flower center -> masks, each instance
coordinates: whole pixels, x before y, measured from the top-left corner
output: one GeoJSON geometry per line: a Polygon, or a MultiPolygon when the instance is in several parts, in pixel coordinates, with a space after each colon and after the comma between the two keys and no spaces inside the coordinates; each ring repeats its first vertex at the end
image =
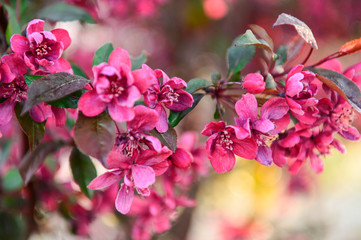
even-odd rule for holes
{"type": "Polygon", "coordinates": [[[8,83],[2,83],[0,86],[0,98],[5,98],[3,99],[12,98],[16,101],[21,102],[26,100],[27,96],[27,88],[28,88],[24,80],[18,79],[18,78],[13,81],[14,82],[8,83]]]}
{"type": "Polygon", "coordinates": [[[139,141],[141,138],[142,137],[137,135],[139,134],[125,133],[118,137],[116,141],[116,145],[118,145],[118,151],[122,153],[128,157],[130,157],[134,156],[135,152],[141,147],[139,141]]]}
{"type": "Polygon", "coordinates": [[[350,107],[342,107],[340,112],[336,113],[332,113],[332,119],[333,121],[340,130],[345,130],[349,128],[349,126],[353,121],[355,117],[355,113],[353,109],[350,107]]]}
{"type": "Polygon", "coordinates": [[[225,130],[221,132],[219,136],[219,144],[223,147],[232,151],[233,149],[233,142],[230,138],[230,136],[228,132],[228,131],[225,130]]]}
{"type": "Polygon", "coordinates": [[[174,102],[178,102],[178,100],[179,94],[175,92],[172,88],[167,85],[162,89],[165,89],[162,94],[162,98],[168,101],[169,102],[173,103],[174,102]]]}
{"type": "Polygon", "coordinates": [[[36,55],[41,57],[48,54],[48,51],[52,50],[51,49],[51,47],[47,45],[47,42],[44,42],[40,44],[36,47],[35,52],[36,55]]]}

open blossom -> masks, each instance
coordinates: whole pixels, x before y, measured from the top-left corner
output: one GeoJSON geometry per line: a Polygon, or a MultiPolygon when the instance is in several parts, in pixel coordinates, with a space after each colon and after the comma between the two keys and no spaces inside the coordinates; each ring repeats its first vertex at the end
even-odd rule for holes
{"type": "Polygon", "coordinates": [[[248,159],[255,159],[257,150],[257,145],[255,141],[249,138],[249,132],[244,129],[237,126],[229,125],[227,127],[223,121],[218,122],[212,122],[205,126],[201,133],[202,135],[210,136],[207,141],[207,153],[212,165],[212,166],[217,173],[221,173],[230,171],[234,167],[235,163],[235,155],[248,159]]]}
{"type": "Polygon", "coordinates": [[[242,85],[245,89],[248,92],[252,94],[257,94],[261,93],[265,90],[266,84],[262,75],[258,73],[249,73],[251,74],[247,74],[244,79],[242,85]]]}
{"type": "Polygon", "coordinates": [[[120,181],[124,176],[124,179],[115,201],[116,210],[124,214],[128,213],[133,201],[134,193],[134,189],[136,189],[138,193],[144,196],[149,196],[150,192],[148,188],[151,185],[155,182],[155,177],[164,173],[168,167],[168,163],[166,160],[172,153],[167,147],[163,147],[161,151],[157,152],[152,150],[143,150],[137,157],[133,158],[126,157],[126,156],[117,152],[113,151],[108,155],[107,162],[108,166],[112,171],[104,173],[93,180],[87,187],[91,189],[100,189],[108,187],[120,181]]]}
{"type": "Polygon", "coordinates": [[[118,151],[129,157],[137,156],[142,150],[149,149],[154,150],[160,152],[162,148],[161,142],[155,137],[145,133],[153,129],[154,129],[159,117],[156,111],[147,107],[139,105],[134,108],[135,116],[133,120],[127,122],[127,132],[123,133],[118,136],[116,140],[117,150],[118,151]]]}
{"type": "Polygon", "coordinates": [[[143,91],[155,81],[154,76],[149,71],[142,69],[131,71],[131,61],[128,52],[122,48],[118,48],[113,50],[109,57],[109,63],[102,63],[93,67],[94,78],[93,85],[94,88],[82,95],[78,103],[79,109],[85,115],[90,117],[99,115],[101,113],[107,108],[112,119],[116,121],[121,122],[132,120],[135,115],[133,104],[140,98],[143,91]]]}
{"type": "Polygon", "coordinates": [[[302,71],[304,67],[303,65],[296,65],[288,74],[286,81],[285,90],[285,97],[288,104],[291,112],[297,119],[303,123],[308,124],[313,124],[317,119],[316,115],[318,112],[317,108],[315,107],[318,101],[315,96],[318,91],[317,84],[314,82],[315,78],[315,74],[311,72],[307,71],[302,71]]]}
{"type": "Polygon", "coordinates": [[[40,66],[51,72],[57,72],[61,71],[66,72],[72,72],[70,64],[63,58],[61,56],[63,52],[70,44],[71,40],[67,31],[63,29],[55,29],[51,31],[44,31],[44,21],[39,19],[34,19],[28,23],[26,31],[26,37],[18,34],[13,35],[10,41],[11,43],[11,49],[16,53],[20,54],[24,59],[27,66],[33,70],[39,69],[40,66]]]}
{"type": "MultiPolygon", "coordinates": [[[[156,126],[156,128],[160,133],[168,131],[167,115],[164,107],[174,111],[182,111],[192,106],[194,101],[192,95],[185,91],[181,89],[187,86],[186,82],[180,78],[174,77],[170,79],[163,71],[156,69],[158,70],[154,70],[154,76],[158,79],[157,83],[151,85],[149,89],[145,92],[144,97],[144,101],[146,105],[150,107],[155,109],[159,114],[159,121],[156,126]]],[[[153,71],[152,70],[148,68],[149,71],[153,71]]]]}
{"type": "Polygon", "coordinates": [[[284,98],[276,97],[269,100],[262,106],[260,117],[258,115],[257,101],[254,95],[247,93],[235,104],[236,111],[239,117],[235,119],[236,124],[246,130],[247,130],[252,139],[257,143],[257,153],[256,160],[262,164],[268,166],[272,165],[272,153],[271,148],[266,144],[275,137],[273,135],[278,133],[287,127],[290,120],[288,112],[289,108],[284,98]]]}

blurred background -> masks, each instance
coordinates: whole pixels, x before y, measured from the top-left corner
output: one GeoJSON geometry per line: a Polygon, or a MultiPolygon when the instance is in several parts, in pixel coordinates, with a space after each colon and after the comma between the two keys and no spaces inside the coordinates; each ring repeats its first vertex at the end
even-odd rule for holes
{"type": "MultiPolygon", "coordinates": [[[[69,31],[72,42],[64,57],[79,65],[91,78],[92,57],[95,50],[107,42],[112,42],[114,46],[127,49],[131,55],[136,56],[144,51],[148,57],[147,63],[150,67],[163,69],[170,77],[176,76],[188,81],[193,78],[200,77],[209,80],[212,72],[219,72],[224,76],[227,70],[225,57],[227,49],[235,38],[246,31],[250,24],[256,24],[266,29],[273,40],[276,48],[290,40],[296,34],[292,28],[283,27],[271,28],[280,13],[284,12],[294,16],[305,22],[312,29],[320,49],[313,52],[309,63],[314,62],[336,51],[346,42],[361,36],[361,1],[357,0],[169,0],[102,0],[96,1],[68,0],[66,1],[88,10],[99,24],[87,24],[76,22],[58,22],[55,27],[65,28],[69,31]]],[[[245,239],[263,240],[267,239],[276,240],[361,240],[361,145],[357,142],[344,142],[348,152],[343,155],[335,150],[330,157],[324,158],[325,168],[324,173],[316,174],[309,168],[292,177],[286,169],[282,169],[276,166],[265,167],[254,161],[238,159],[236,167],[230,172],[220,175],[211,170],[209,176],[202,179],[197,184],[198,191],[194,193],[197,203],[195,208],[179,211],[180,219],[169,232],[153,238],[155,239],[226,240],[245,239]]],[[[81,237],[70,234],[67,223],[56,214],[50,214],[39,233],[31,236],[31,240],[50,239],[121,239],[125,226],[119,225],[119,220],[113,214],[99,214],[91,224],[89,237],[81,237]]],[[[183,120],[177,131],[193,130],[200,132],[205,125],[212,120],[215,105],[212,99],[204,98],[194,111],[183,120]]],[[[344,68],[361,61],[360,53],[340,59],[344,68]]],[[[59,179],[71,178],[66,165],[59,175],[59,179]]],[[[31,8],[42,6],[51,1],[31,1],[31,8]]],[[[256,71],[256,63],[244,71],[256,71]]],[[[361,128],[360,119],[355,119],[354,124],[361,128]]],[[[98,173],[105,170],[98,166],[98,173]]]]}

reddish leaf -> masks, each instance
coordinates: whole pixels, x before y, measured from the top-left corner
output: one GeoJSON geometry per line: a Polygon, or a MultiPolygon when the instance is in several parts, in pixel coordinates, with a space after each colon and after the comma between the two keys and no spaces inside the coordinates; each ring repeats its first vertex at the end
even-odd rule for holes
{"type": "Polygon", "coordinates": [[[350,41],[346,43],[341,47],[340,52],[345,52],[349,54],[356,52],[360,50],[361,50],[361,38],[357,39],[350,41]]]}
{"type": "Polygon", "coordinates": [[[113,146],[115,141],[115,126],[113,121],[110,117],[106,112],[94,117],[88,117],[84,116],[80,111],[78,118],[75,124],[74,133],[74,139],[76,144],[81,151],[86,154],[99,159],[106,167],[106,158],[113,146]]]}
{"type": "Polygon", "coordinates": [[[317,78],[330,88],[334,90],[341,96],[349,102],[352,107],[356,109],[361,114],[361,92],[357,85],[351,80],[347,78],[343,75],[337,72],[325,69],[315,68],[309,68],[309,70],[315,73],[317,78]]]}
{"type": "Polygon", "coordinates": [[[265,40],[269,46],[273,49],[274,45],[272,38],[269,36],[266,30],[258,25],[254,24],[249,25],[249,27],[257,37],[265,40]]]}
{"type": "Polygon", "coordinates": [[[284,13],[283,13],[278,16],[278,17],[276,21],[273,25],[273,27],[281,25],[290,25],[294,26],[299,35],[309,44],[313,47],[312,48],[318,49],[317,43],[310,28],[302,21],[288,14],[284,13]]]}
{"type": "Polygon", "coordinates": [[[85,85],[89,83],[90,81],[80,76],[70,74],[63,72],[51,74],[42,77],[33,81],[29,88],[26,101],[23,109],[21,115],[25,114],[28,111],[34,106],[40,103],[45,102],[54,101],[62,98],[70,94],[82,89],[85,85]]]}
{"type": "Polygon", "coordinates": [[[65,145],[65,142],[61,141],[53,141],[51,142],[46,142],[42,143],[36,147],[36,149],[32,152],[28,152],[25,156],[20,165],[19,170],[21,176],[25,184],[27,184],[30,180],[33,175],[49,154],[55,153],[58,150],[65,145]]]}

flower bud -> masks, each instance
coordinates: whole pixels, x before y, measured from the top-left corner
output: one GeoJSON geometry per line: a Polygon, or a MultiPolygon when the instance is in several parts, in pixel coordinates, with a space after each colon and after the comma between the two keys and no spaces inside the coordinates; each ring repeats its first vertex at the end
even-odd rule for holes
{"type": "Polygon", "coordinates": [[[263,92],[265,88],[266,85],[264,79],[262,75],[258,73],[249,73],[251,74],[247,74],[243,81],[243,86],[246,91],[252,94],[258,94],[263,92]]]}

